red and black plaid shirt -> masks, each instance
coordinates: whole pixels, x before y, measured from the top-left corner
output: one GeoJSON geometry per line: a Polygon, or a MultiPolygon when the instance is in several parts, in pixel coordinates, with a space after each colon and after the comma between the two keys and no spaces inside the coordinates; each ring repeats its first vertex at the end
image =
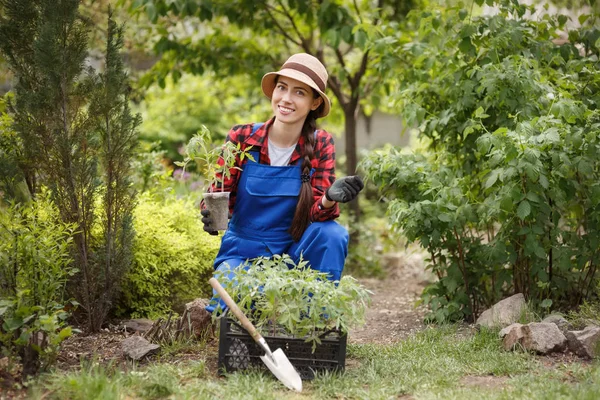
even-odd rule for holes
{"type": "MultiPolygon", "coordinates": [[[[334,219],[339,216],[339,208],[337,204],[328,209],[318,207],[327,188],[335,181],[335,151],[333,138],[329,133],[323,130],[317,130],[312,167],[314,171],[311,178],[314,202],[310,213],[311,221],[325,221],[334,219]]],[[[236,144],[241,143],[241,150],[252,146],[251,151],[258,151],[260,155],[259,160],[254,160],[262,164],[271,165],[268,153],[268,137],[267,133],[274,120],[274,117],[262,126],[252,135],[253,124],[239,125],[234,126],[229,132],[226,140],[236,144]]],[[[224,181],[224,191],[231,191],[229,203],[230,212],[232,212],[235,204],[238,183],[241,171],[232,167],[230,178],[224,181]]],[[[304,137],[300,137],[298,142],[289,162],[289,165],[294,165],[303,155],[304,137]]],[[[236,166],[241,168],[248,159],[241,161],[237,157],[236,166]]],[[[221,191],[221,187],[213,184],[212,191],[221,191]]],[[[218,161],[219,165],[224,165],[224,161],[221,157],[218,161]]]]}

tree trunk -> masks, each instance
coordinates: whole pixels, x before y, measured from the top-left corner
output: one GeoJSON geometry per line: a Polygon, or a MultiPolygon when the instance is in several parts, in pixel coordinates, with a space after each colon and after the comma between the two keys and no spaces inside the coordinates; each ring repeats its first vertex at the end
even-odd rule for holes
{"type": "MultiPolygon", "coordinates": [[[[348,176],[356,174],[357,162],[356,133],[358,108],[356,104],[351,103],[344,106],[345,122],[345,134],[346,156],[346,172],[348,176]]],[[[360,211],[358,197],[349,203],[351,211],[354,214],[355,222],[358,223],[360,218],[360,211]]],[[[350,244],[358,244],[358,236],[356,231],[352,231],[350,235],[350,244]]]]}

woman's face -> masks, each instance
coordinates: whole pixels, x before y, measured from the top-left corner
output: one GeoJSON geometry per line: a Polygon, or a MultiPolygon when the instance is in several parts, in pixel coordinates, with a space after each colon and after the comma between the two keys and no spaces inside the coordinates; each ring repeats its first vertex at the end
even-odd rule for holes
{"type": "Polygon", "coordinates": [[[304,123],[305,118],[311,110],[316,110],[320,105],[323,100],[320,96],[314,97],[313,93],[313,89],[309,86],[297,80],[283,76],[279,76],[273,93],[271,102],[273,111],[277,120],[283,123],[290,124],[304,123]]]}

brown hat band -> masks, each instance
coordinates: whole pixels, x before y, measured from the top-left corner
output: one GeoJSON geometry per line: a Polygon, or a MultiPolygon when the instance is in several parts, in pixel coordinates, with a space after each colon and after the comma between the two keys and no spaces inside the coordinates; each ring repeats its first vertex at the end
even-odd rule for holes
{"type": "Polygon", "coordinates": [[[324,92],[326,87],[322,79],[313,71],[309,68],[302,64],[294,62],[286,62],[280,69],[291,69],[296,70],[305,74],[313,80],[317,85],[322,92],[324,92]]]}

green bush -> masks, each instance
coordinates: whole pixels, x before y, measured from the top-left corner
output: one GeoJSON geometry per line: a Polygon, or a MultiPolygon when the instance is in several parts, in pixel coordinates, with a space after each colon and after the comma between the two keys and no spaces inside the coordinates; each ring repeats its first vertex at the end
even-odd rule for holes
{"type": "Polygon", "coordinates": [[[568,19],[564,16],[544,16],[534,21],[525,15],[534,8],[512,1],[499,1],[497,15],[474,17],[461,5],[447,9],[412,13],[413,37],[403,37],[380,54],[382,66],[395,60],[399,67],[394,76],[398,85],[392,91],[410,126],[416,126],[429,144],[429,153],[408,155],[393,149],[374,153],[363,164],[369,176],[391,201],[388,211],[393,225],[411,241],[417,241],[430,253],[429,267],[440,279],[425,289],[422,299],[432,310],[430,317],[439,320],[473,319],[483,310],[507,295],[519,292],[541,308],[572,308],[586,299],[596,299],[600,272],[598,258],[600,246],[600,110],[600,73],[597,62],[600,52],[600,33],[597,15],[581,15],[579,28],[568,30],[568,41],[556,42],[568,19]]]}
{"type": "Polygon", "coordinates": [[[65,286],[68,278],[75,273],[69,251],[74,230],[73,226],[60,222],[57,211],[48,198],[47,193],[41,192],[36,201],[25,205],[13,205],[3,209],[0,204],[0,341],[2,347],[2,355],[21,359],[24,375],[32,375],[51,366],[55,360],[61,342],[70,335],[72,331],[65,321],[69,314],[65,310],[65,286]]]}
{"type": "Polygon", "coordinates": [[[212,265],[220,244],[220,238],[212,236],[203,231],[198,209],[191,197],[179,198],[172,196],[156,197],[148,192],[140,196],[134,212],[134,226],[136,233],[134,248],[133,264],[126,276],[123,286],[123,296],[118,310],[120,314],[128,313],[135,317],[143,316],[152,318],[167,313],[172,309],[181,310],[184,303],[199,297],[208,297],[211,293],[208,281],[213,271],[212,265]]]}

